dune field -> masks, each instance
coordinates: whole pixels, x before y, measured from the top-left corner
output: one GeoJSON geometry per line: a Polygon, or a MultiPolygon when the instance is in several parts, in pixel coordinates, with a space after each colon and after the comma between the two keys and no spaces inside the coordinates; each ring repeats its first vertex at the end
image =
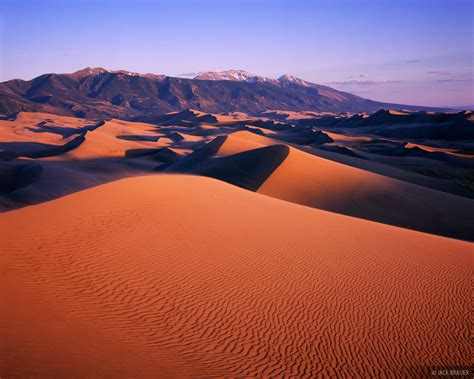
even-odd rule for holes
{"type": "Polygon", "coordinates": [[[214,114],[188,110],[147,117],[113,118],[81,118],[23,111],[0,119],[0,280],[4,295],[0,299],[0,377],[428,377],[433,367],[467,367],[473,364],[471,298],[474,230],[474,151],[471,140],[457,138],[472,129],[473,114],[396,111],[344,115],[276,110],[252,114],[241,112],[214,114]]]}

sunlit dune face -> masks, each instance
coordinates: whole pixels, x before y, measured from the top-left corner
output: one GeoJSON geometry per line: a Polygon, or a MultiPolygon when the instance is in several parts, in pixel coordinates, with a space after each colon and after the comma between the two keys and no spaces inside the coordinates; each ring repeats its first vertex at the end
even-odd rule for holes
{"type": "Polygon", "coordinates": [[[87,120],[70,117],[40,113],[20,112],[13,119],[0,120],[0,143],[20,143],[57,145],[61,145],[76,137],[82,133],[84,128],[91,127],[97,123],[92,120],[87,120]]]}
{"type": "Polygon", "coordinates": [[[120,181],[75,194],[56,201],[0,216],[3,230],[8,232],[9,239],[1,241],[3,267],[8,269],[2,278],[3,286],[13,289],[3,299],[3,316],[10,326],[2,332],[6,348],[1,367],[4,374],[66,376],[79,371],[85,375],[124,374],[146,376],[177,375],[234,376],[323,375],[335,372],[346,373],[364,369],[376,376],[396,365],[414,375],[421,366],[468,364],[469,334],[468,310],[470,244],[332,214],[273,199],[206,178],[169,175],[120,181]],[[385,346],[390,346],[390,354],[385,353],[385,346]]]}
{"type": "Polygon", "coordinates": [[[474,154],[466,154],[458,153],[456,149],[440,148],[424,145],[422,144],[408,143],[404,146],[407,148],[415,148],[415,147],[431,152],[441,152],[456,155],[458,156],[471,158],[474,157],[474,154]]]}
{"type": "Polygon", "coordinates": [[[333,133],[328,131],[325,131],[326,134],[332,138],[338,143],[357,142],[369,142],[373,139],[372,137],[362,136],[350,136],[337,133],[333,133]]]}

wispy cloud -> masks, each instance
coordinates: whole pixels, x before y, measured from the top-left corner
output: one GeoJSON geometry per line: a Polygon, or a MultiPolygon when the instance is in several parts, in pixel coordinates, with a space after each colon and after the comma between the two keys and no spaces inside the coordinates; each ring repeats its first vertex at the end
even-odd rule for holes
{"type": "Polygon", "coordinates": [[[405,63],[409,64],[413,63],[417,63],[421,61],[419,60],[409,60],[405,61],[405,63]]]}
{"type": "Polygon", "coordinates": [[[75,56],[79,55],[79,53],[75,51],[66,51],[68,52],[64,52],[63,55],[66,56],[75,56]]]}
{"type": "Polygon", "coordinates": [[[441,75],[443,76],[450,75],[452,74],[448,71],[427,71],[427,74],[432,75],[441,75]]]}
{"type": "Polygon", "coordinates": [[[466,82],[473,81],[473,79],[440,79],[438,80],[434,80],[434,82],[439,83],[443,83],[460,82],[466,82]]]}
{"type": "Polygon", "coordinates": [[[389,84],[391,84],[402,83],[406,81],[400,80],[348,80],[344,81],[340,81],[326,82],[325,84],[329,85],[340,86],[359,86],[363,87],[372,86],[377,86],[389,84]]]}
{"type": "Polygon", "coordinates": [[[361,75],[353,76],[347,76],[346,79],[362,78],[366,78],[369,76],[365,74],[359,74],[361,75]]]}

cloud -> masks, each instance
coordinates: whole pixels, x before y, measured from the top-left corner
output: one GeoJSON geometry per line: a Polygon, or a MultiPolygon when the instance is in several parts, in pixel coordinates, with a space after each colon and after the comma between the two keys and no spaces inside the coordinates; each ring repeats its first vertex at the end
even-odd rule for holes
{"type": "Polygon", "coordinates": [[[66,51],[68,52],[64,52],[63,55],[66,56],[75,56],[79,55],[79,53],[74,51],[66,51]]]}
{"type": "Polygon", "coordinates": [[[417,63],[421,61],[419,60],[409,60],[407,61],[404,62],[408,64],[414,63],[417,63]]]}
{"type": "Polygon", "coordinates": [[[369,86],[378,86],[387,84],[391,84],[402,83],[406,81],[400,80],[347,80],[345,81],[340,81],[326,82],[325,84],[329,85],[344,86],[362,86],[360,87],[369,86]]]}
{"type": "Polygon", "coordinates": [[[432,75],[451,75],[451,73],[447,71],[427,71],[427,74],[432,75]]]}
{"type": "Polygon", "coordinates": [[[459,82],[469,82],[473,80],[474,79],[440,79],[438,80],[434,80],[434,82],[438,83],[442,83],[459,82]]]}
{"type": "Polygon", "coordinates": [[[345,79],[363,78],[367,78],[369,76],[365,74],[361,74],[357,76],[347,76],[345,79]]]}

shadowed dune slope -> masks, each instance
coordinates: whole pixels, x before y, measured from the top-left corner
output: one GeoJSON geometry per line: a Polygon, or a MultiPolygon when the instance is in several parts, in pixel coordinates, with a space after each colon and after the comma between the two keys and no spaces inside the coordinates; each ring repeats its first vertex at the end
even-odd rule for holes
{"type": "Polygon", "coordinates": [[[288,146],[284,145],[277,145],[265,146],[222,157],[212,158],[216,153],[222,149],[222,145],[227,143],[227,137],[222,136],[217,138],[203,148],[166,168],[166,171],[194,174],[206,176],[224,181],[255,192],[286,158],[290,150],[288,146]]]}
{"type": "Polygon", "coordinates": [[[424,366],[469,365],[471,355],[469,310],[471,280],[472,244],[338,215],[285,202],[248,191],[209,178],[179,175],[160,175],[121,180],[35,206],[0,215],[0,229],[10,237],[0,239],[1,286],[9,289],[1,298],[0,371],[4,377],[21,376],[69,377],[74,376],[157,377],[188,376],[315,376],[319,375],[376,376],[420,376],[424,366]]]}
{"type": "MultiPolygon", "coordinates": [[[[43,172],[43,167],[39,164],[27,162],[23,162],[16,165],[9,165],[0,161],[0,195],[6,194],[12,191],[26,187],[40,178],[43,172]]],[[[0,210],[1,208],[1,200],[0,202],[0,210]]]]}
{"type": "MultiPolygon", "coordinates": [[[[272,173],[258,188],[259,193],[299,204],[403,227],[456,238],[470,240],[474,240],[474,200],[464,198],[366,171],[326,159],[289,147],[289,152],[272,173]]],[[[252,150],[264,146],[279,144],[279,141],[244,131],[230,134],[220,146],[216,155],[226,157],[252,150]]]]}

